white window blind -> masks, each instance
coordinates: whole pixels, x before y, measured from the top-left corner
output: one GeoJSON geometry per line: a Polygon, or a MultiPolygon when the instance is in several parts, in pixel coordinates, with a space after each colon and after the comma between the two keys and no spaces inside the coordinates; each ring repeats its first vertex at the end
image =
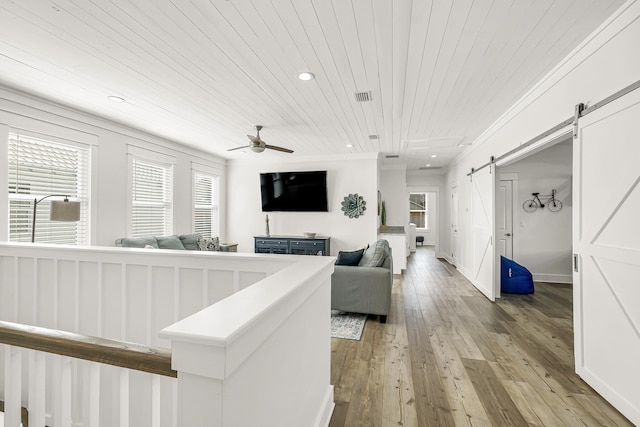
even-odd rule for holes
{"type": "Polygon", "coordinates": [[[194,232],[207,237],[213,236],[214,237],[219,235],[219,216],[218,195],[219,177],[215,175],[211,175],[195,172],[193,184],[194,188],[193,192],[194,196],[194,232]]]}
{"type": "MultiPolygon", "coordinates": [[[[34,199],[39,199],[54,194],[63,194],[75,201],[81,202],[81,213],[79,222],[58,222],[49,220],[50,206],[50,198],[38,204],[35,237],[35,242],[80,245],[88,245],[88,219],[89,149],[78,146],[59,143],[17,134],[9,133],[8,178],[9,240],[17,242],[31,242],[34,199]]],[[[63,197],[54,197],[53,200],[61,200],[63,197]]]]}
{"type": "Polygon", "coordinates": [[[132,229],[130,234],[134,237],[172,235],[172,165],[154,163],[134,158],[132,168],[132,229]]]}

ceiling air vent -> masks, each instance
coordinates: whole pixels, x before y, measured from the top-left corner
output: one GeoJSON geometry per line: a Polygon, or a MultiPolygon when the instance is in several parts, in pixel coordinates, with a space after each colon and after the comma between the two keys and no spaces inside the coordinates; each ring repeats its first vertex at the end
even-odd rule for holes
{"type": "Polygon", "coordinates": [[[419,167],[419,170],[437,170],[443,168],[440,166],[432,166],[428,167],[419,167]]]}
{"type": "Polygon", "coordinates": [[[373,134],[372,135],[368,135],[369,140],[377,140],[379,139],[379,135],[373,134]]]}
{"type": "Polygon", "coordinates": [[[391,155],[385,155],[385,158],[390,159],[394,159],[399,158],[399,155],[395,154],[391,155]]]}
{"type": "Polygon", "coordinates": [[[367,92],[356,92],[355,94],[355,98],[357,102],[367,102],[371,101],[371,92],[369,91],[365,91],[367,92]]]}

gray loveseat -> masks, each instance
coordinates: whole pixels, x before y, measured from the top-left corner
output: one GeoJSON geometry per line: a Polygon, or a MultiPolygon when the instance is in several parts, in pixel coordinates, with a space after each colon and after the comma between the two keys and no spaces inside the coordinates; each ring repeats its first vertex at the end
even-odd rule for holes
{"type": "Polygon", "coordinates": [[[331,279],[331,309],[349,312],[380,315],[380,323],[386,323],[387,317],[390,311],[393,280],[393,266],[391,249],[386,240],[379,240],[366,249],[357,265],[338,265],[341,259],[340,253],[331,279]]]}

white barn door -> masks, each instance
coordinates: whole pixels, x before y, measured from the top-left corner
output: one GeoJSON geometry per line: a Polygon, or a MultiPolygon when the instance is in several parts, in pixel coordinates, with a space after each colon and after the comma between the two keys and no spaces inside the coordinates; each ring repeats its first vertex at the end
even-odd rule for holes
{"type": "Polygon", "coordinates": [[[640,139],[638,135],[638,119],[640,115],[640,90],[636,90],[579,119],[579,136],[574,142],[574,213],[573,220],[574,266],[578,271],[574,273],[574,321],[576,373],[633,422],[640,425],[640,393],[637,388],[640,383],[640,225],[640,139]]]}
{"type": "Polygon", "coordinates": [[[492,301],[496,299],[496,292],[493,281],[494,273],[493,223],[494,215],[494,191],[495,185],[492,172],[492,165],[472,174],[471,208],[473,257],[473,278],[472,283],[492,301]]]}

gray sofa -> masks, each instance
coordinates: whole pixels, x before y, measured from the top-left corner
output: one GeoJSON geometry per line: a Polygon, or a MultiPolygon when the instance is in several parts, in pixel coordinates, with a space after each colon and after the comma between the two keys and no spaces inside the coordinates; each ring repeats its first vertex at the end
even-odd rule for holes
{"type": "MultiPolygon", "coordinates": [[[[393,280],[393,262],[391,249],[386,240],[381,240],[368,247],[358,265],[335,265],[331,280],[331,309],[349,312],[380,315],[380,323],[386,323],[387,317],[390,311],[393,280]],[[372,262],[371,257],[367,252],[377,252],[379,259],[372,262]],[[375,263],[379,266],[369,266],[375,263]]],[[[340,261],[340,254],[337,260],[340,261]]]]}
{"type": "MultiPolygon", "coordinates": [[[[157,237],[153,236],[133,238],[119,238],[115,240],[115,246],[120,247],[126,247],[141,248],[150,247],[156,249],[192,250],[201,250],[198,244],[199,240],[204,239],[198,234],[185,234],[183,235],[161,236],[157,237]]],[[[205,239],[209,245],[208,250],[224,250],[218,241],[218,237],[205,239]]]]}

